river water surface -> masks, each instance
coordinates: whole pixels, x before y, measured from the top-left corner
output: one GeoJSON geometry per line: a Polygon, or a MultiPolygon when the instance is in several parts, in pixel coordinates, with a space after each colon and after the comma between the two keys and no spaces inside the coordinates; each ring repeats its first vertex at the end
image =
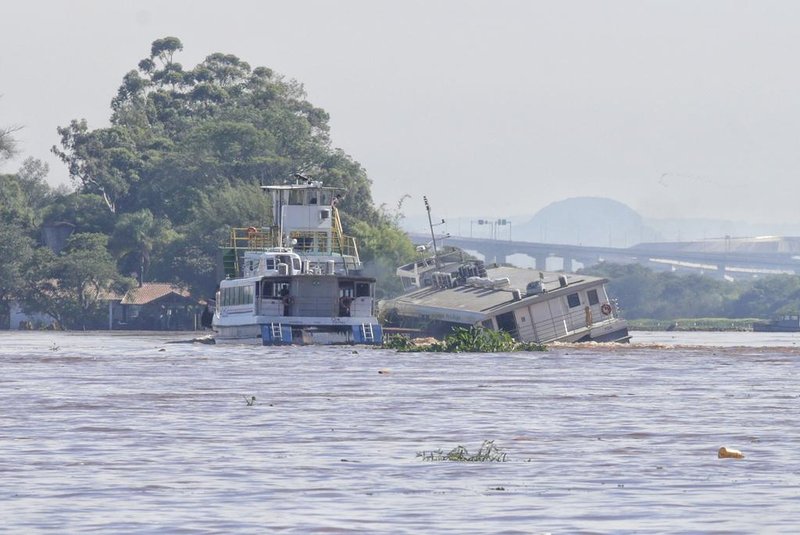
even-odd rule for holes
{"type": "Polygon", "coordinates": [[[632,345],[559,346],[542,353],[492,354],[409,354],[380,349],[341,347],[238,347],[171,343],[188,335],[1,333],[0,342],[0,532],[17,533],[352,533],[711,533],[796,532],[800,523],[800,335],[756,333],[635,333],[632,345]],[[472,452],[488,439],[507,454],[507,462],[466,463],[423,460],[417,452],[464,447],[472,452]],[[743,450],[744,460],[716,458],[722,445],[743,450]]]}

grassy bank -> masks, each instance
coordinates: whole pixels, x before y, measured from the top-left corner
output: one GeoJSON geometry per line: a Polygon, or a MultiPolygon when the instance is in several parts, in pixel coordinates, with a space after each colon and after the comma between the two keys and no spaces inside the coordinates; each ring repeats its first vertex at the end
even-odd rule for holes
{"type": "Polygon", "coordinates": [[[723,318],[681,318],[670,320],[660,320],[646,319],[628,320],[629,330],[648,331],[751,331],[753,322],[760,320],[752,318],[739,319],[723,318]]]}

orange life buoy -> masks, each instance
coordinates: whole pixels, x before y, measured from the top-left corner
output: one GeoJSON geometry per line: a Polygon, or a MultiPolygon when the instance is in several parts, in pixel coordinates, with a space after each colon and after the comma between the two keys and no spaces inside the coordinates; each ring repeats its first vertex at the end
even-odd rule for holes
{"type": "Polygon", "coordinates": [[[251,237],[257,233],[257,229],[256,228],[251,226],[247,228],[247,232],[248,236],[252,236],[251,237]]]}
{"type": "Polygon", "coordinates": [[[604,315],[608,315],[612,313],[612,308],[610,304],[608,303],[604,303],[601,307],[601,311],[604,315]]]}

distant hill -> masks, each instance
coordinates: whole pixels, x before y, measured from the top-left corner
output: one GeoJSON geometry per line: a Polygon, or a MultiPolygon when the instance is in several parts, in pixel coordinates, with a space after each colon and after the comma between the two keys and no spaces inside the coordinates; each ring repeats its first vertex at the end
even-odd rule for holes
{"type": "Polygon", "coordinates": [[[576,197],[552,203],[536,213],[532,219],[526,223],[516,224],[513,231],[515,240],[599,246],[625,247],[642,242],[660,241],[659,233],[646,224],[638,213],[623,203],[608,198],[588,197],[576,197]]]}

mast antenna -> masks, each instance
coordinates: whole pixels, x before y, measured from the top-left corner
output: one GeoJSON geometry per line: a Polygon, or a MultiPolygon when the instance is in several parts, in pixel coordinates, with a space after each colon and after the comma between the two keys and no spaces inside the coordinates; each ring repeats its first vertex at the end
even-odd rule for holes
{"type": "Polygon", "coordinates": [[[432,244],[434,252],[434,258],[435,264],[437,271],[440,267],[440,264],[438,254],[435,235],[431,215],[431,209],[427,197],[423,196],[424,203],[426,208],[428,217],[432,240],[432,244]]]}

